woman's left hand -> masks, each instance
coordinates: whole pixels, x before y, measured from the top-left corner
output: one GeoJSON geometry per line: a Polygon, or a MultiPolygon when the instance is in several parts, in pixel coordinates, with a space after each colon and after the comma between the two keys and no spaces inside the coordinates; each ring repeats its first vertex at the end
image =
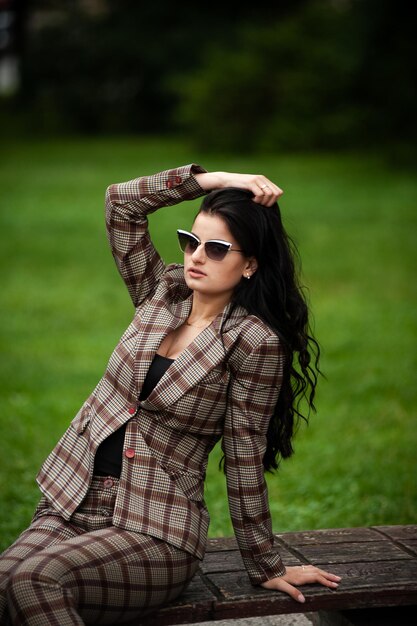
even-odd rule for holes
{"type": "Polygon", "coordinates": [[[274,205],[278,198],[283,194],[283,190],[270,180],[263,175],[258,175],[223,172],[208,172],[195,174],[195,178],[201,187],[207,191],[229,187],[234,187],[247,190],[252,192],[254,202],[270,207],[274,205]]]}
{"type": "Polygon", "coordinates": [[[300,585],[318,583],[336,590],[341,577],[325,571],[312,565],[302,566],[287,567],[286,572],[283,576],[277,577],[261,583],[261,586],[267,589],[278,590],[287,593],[295,600],[301,603],[305,602],[305,598],[299,590],[293,585],[300,585]]]}

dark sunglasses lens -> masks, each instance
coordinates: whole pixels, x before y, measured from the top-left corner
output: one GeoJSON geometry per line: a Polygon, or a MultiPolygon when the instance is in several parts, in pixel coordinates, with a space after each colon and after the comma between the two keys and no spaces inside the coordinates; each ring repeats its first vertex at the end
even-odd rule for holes
{"type": "Polygon", "coordinates": [[[205,245],[205,249],[207,256],[211,259],[216,261],[220,261],[224,259],[230,247],[222,243],[212,242],[207,242],[205,245]]]}
{"type": "Polygon", "coordinates": [[[197,239],[185,233],[178,233],[178,238],[180,247],[182,251],[190,253],[194,252],[197,248],[199,244],[197,239]]]}

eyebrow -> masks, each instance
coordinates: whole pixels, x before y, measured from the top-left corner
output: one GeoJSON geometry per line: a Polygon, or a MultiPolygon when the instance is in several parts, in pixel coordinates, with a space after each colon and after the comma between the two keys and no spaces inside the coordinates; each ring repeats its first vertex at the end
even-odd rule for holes
{"type": "MultiPolygon", "coordinates": [[[[230,241],[220,238],[211,238],[207,240],[204,242],[208,242],[212,241],[215,242],[219,242],[233,245],[230,241]]],[[[202,241],[200,237],[192,231],[189,231],[190,233],[196,237],[199,241],[201,243],[202,241]]]]}

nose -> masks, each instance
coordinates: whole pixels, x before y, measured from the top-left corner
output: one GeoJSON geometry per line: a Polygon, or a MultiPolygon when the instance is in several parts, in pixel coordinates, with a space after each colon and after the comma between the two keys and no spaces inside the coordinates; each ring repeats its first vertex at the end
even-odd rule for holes
{"type": "Polygon", "coordinates": [[[206,255],[204,245],[205,244],[201,243],[192,254],[191,257],[193,261],[193,262],[204,263],[206,259],[206,255]]]}

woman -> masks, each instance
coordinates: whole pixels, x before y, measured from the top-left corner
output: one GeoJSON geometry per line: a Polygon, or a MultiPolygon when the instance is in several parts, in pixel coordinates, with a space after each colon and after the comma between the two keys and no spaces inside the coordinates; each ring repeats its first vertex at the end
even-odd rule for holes
{"type": "Polygon", "coordinates": [[[279,457],[289,457],[298,397],[306,395],[312,407],[316,378],[310,356],[318,344],[308,334],[308,311],[297,284],[290,244],[281,223],[277,200],[283,191],[266,177],[222,172],[209,173],[199,166],[189,165],[109,187],[106,196],[106,222],[113,255],[133,301],[136,314],[113,352],[103,377],[43,465],[36,479],[43,495],[30,526],[2,556],[0,563],[3,619],[21,625],[112,623],[130,619],[179,595],[193,577],[204,554],[209,519],[202,494],[208,453],[222,437],[230,512],[242,557],[252,584],[286,592],[300,603],[305,600],[296,586],[316,582],[334,589],[341,578],[314,567],[284,567],[274,543],[263,470],[278,467],[279,457]],[[207,194],[190,232],[178,230],[179,243],[184,253],[184,265],[164,265],[149,237],[146,215],[157,209],[207,194]]]}

